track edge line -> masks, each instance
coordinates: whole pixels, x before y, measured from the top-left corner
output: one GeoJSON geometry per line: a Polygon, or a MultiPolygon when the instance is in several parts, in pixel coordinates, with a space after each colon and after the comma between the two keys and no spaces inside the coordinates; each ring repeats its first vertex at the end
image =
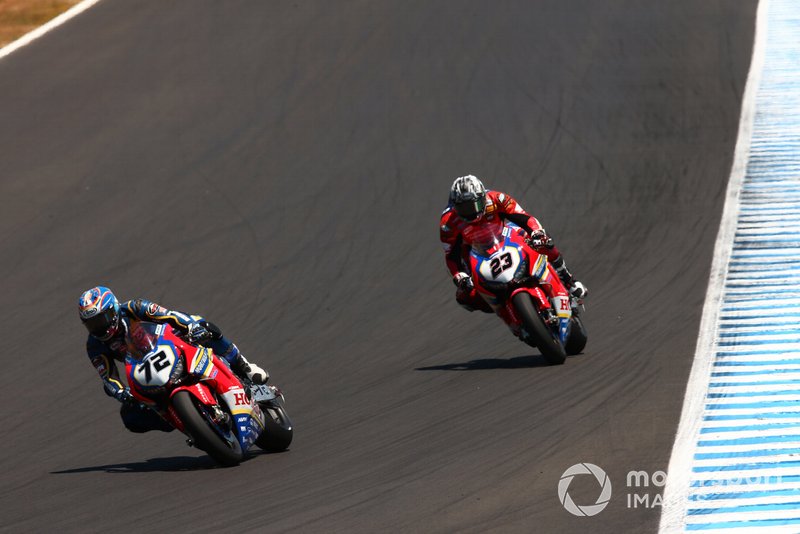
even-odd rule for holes
{"type": "Polygon", "coordinates": [[[60,26],[91,7],[102,0],[84,0],[44,24],[13,41],[4,47],[0,48],[0,60],[13,52],[29,44],[54,29],[60,26]]]}
{"type": "Polygon", "coordinates": [[[684,532],[694,446],[698,438],[705,398],[713,360],[713,346],[725,279],[732,247],[739,207],[739,196],[744,179],[749,158],[755,114],[756,96],[761,78],[765,57],[769,0],[760,0],[757,10],[754,44],[750,67],[742,100],[739,128],[720,226],[715,245],[711,269],[692,368],[689,377],[678,427],[667,471],[659,529],[659,534],[670,534],[684,532]]]}

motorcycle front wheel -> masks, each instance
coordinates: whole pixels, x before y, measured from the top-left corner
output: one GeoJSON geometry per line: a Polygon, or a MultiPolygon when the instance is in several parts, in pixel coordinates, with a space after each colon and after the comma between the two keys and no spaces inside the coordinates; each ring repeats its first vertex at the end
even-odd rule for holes
{"type": "Polygon", "coordinates": [[[552,365],[559,365],[565,363],[566,353],[564,348],[553,332],[547,327],[537,312],[530,295],[521,291],[512,297],[512,303],[517,315],[521,322],[523,330],[527,333],[527,343],[538,348],[546,360],[552,365]]]}
{"type": "Polygon", "coordinates": [[[208,420],[201,407],[197,406],[193,397],[188,391],[179,391],[172,398],[173,406],[183,424],[186,431],[192,438],[197,446],[204,451],[213,459],[220,464],[226,466],[239,465],[243,455],[241,447],[235,436],[229,441],[212,428],[213,421],[208,420]]]}

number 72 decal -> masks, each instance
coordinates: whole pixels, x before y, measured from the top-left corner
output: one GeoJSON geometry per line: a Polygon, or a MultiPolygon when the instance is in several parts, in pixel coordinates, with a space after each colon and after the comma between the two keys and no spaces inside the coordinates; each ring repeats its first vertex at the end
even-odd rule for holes
{"type": "Polygon", "coordinates": [[[147,385],[163,385],[168,381],[170,371],[176,359],[174,351],[169,346],[163,345],[158,347],[158,351],[149,355],[135,367],[133,375],[136,380],[141,383],[147,385]]]}

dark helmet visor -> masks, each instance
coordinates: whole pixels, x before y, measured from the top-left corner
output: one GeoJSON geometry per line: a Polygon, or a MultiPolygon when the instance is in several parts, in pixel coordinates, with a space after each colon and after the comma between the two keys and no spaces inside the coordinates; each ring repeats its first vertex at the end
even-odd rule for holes
{"type": "Polygon", "coordinates": [[[116,315],[116,311],[112,308],[102,313],[92,317],[84,321],[84,324],[90,333],[95,336],[101,336],[105,335],[111,326],[115,323],[116,315]]]}
{"type": "Polygon", "coordinates": [[[456,212],[460,217],[466,220],[473,220],[483,213],[485,206],[485,199],[481,198],[477,198],[477,199],[454,204],[456,212]]]}

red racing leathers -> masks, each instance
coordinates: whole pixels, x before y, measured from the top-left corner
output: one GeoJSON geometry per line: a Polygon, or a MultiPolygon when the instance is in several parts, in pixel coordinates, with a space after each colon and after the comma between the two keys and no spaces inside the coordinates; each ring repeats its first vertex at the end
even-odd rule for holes
{"type": "MultiPolygon", "coordinates": [[[[468,259],[472,243],[471,237],[485,225],[502,225],[505,219],[524,229],[529,235],[535,232],[544,234],[544,229],[538,220],[523,210],[515,199],[504,193],[490,190],[486,192],[486,205],[484,214],[473,221],[467,221],[458,216],[452,205],[448,205],[441,217],[440,226],[440,237],[444,249],[447,266],[452,277],[461,271],[471,275],[468,259]]],[[[474,288],[469,289],[458,289],[456,296],[457,301],[468,309],[477,309],[489,313],[494,311],[474,288]]],[[[560,259],[560,253],[549,238],[539,240],[546,244],[534,249],[539,253],[545,255],[552,264],[560,259]]]]}

